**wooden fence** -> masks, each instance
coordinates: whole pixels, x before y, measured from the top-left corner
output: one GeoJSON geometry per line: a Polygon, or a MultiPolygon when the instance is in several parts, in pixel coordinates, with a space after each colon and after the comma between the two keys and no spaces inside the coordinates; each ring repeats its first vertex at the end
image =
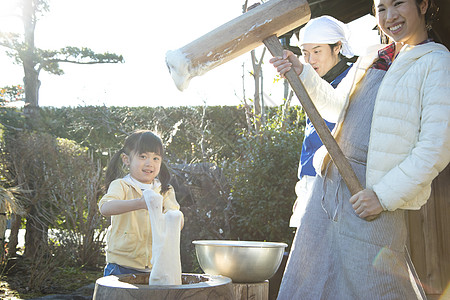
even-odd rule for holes
{"type": "Polygon", "coordinates": [[[432,193],[426,205],[417,211],[408,211],[409,238],[408,245],[412,260],[429,299],[450,299],[450,165],[433,181],[432,188],[432,193]]]}

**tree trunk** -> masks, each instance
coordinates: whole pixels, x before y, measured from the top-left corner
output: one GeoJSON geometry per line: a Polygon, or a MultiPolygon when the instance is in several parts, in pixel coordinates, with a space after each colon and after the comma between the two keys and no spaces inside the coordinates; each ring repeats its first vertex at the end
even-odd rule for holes
{"type": "Polygon", "coordinates": [[[35,53],[35,45],[34,38],[36,21],[35,10],[33,4],[33,0],[25,0],[23,3],[23,17],[25,49],[19,53],[23,63],[25,77],[24,78],[25,102],[24,112],[26,116],[30,116],[32,120],[37,115],[38,99],[38,94],[40,83],[38,77],[40,72],[36,70],[36,66],[38,63],[35,53]]]}
{"type": "Polygon", "coordinates": [[[264,48],[259,61],[256,59],[255,50],[251,50],[251,55],[253,70],[253,75],[255,83],[254,101],[255,123],[255,127],[257,132],[259,132],[262,124],[264,124],[265,120],[264,104],[263,93],[263,89],[262,64],[265,53],[266,48],[264,48]]]}
{"type": "Polygon", "coordinates": [[[290,89],[289,83],[285,78],[283,83],[284,85],[284,100],[282,120],[282,131],[285,132],[286,128],[286,120],[289,113],[290,105],[293,95],[293,91],[291,90],[290,89]]]}
{"type": "Polygon", "coordinates": [[[0,261],[4,261],[3,260],[5,256],[5,246],[4,248],[5,242],[5,236],[7,224],[7,216],[4,202],[0,207],[0,247],[1,245],[0,254],[0,261]]]}
{"type": "Polygon", "coordinates": [[[38,78],[38,72],[34,68],[32,61],[28,61],[24,59],[23,62],[25,75],[23,80],[24,80],[25,99],[24,114],[32,120],[38,118],[38,110],[39,104],[38,106],[39,95],[38,97],[39,92],[40,82],[38,78]]]}
{"type": "Polygon", "coordinates": [[[260,91],[260,83],[261,71],[261,67],[257,62],[257,60],[255,56],[255,50],[252,50],[251,53],[253,68],[254,85],[255,89],[254,94],[254,108],[255,126],[256,132],[260,132],[261,124],[261,112],[260,91]]]}
{"type": "Polygon", "coordinates": [[[16,255],[18,243],[18,238],[19,230],[21,226],[21,222],[22,220],[21,216],[18,215],[14,213],[12,214],[11,215],[11,224],[9,240],[8,245],[8,256],[11,257],[17,256],[16,255]]]}
{"type": "Polygon", "coordinates": [[[46,244],[47,242],[48,231],[48,227],[41,221],[37,215],[37,211],[35,206],[32,206],[30,211],[27,217],[25,239],[25,247],[24,256],[29,258],[33,258],[35,256],[38,249],[47,249],[47,247],[38,247],[42,244],[46,244]]]}

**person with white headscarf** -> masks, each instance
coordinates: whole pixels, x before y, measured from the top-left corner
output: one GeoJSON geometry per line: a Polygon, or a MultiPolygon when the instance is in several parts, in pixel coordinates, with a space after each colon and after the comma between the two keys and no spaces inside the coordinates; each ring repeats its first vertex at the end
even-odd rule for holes
{"type": "MultiPolygon", "coordinates": [[[[328,16],[323,16],[312,19],[300,30],[299,43],[305,62],[310,64],[318,74],[321,77],[328,82],[335,88],[347,74],[352,64],[356,59],[349,44],[350,32],[347,25],[332,17],[328,16]]],[[[306,118],[305,130],[298,170],[298,181],[295,188],[297,198],[294,204],[293,211],[290,221],[290,227],[298,227],[307,202],[316,173],[313,166],[313,157],[316,151],[323,145],[316,131],[309,118],[306,118]]],[[[330,131],[333,129],[335,124],[325,120],[330,131]]]]}

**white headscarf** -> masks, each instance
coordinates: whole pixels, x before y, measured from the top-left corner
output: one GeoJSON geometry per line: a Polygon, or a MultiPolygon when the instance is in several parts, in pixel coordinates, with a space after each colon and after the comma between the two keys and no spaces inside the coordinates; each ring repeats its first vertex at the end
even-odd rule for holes
{"type": "Polygon", "coordinates": [[[299,43],[300,47],[304,44],[334,44],[339,41],[342,43],[341,54],[349,58],[353,57],[354,55],[353,51],[349,45],[350,31],[347,25],[336,19],[330,16],[322,16],[317,18],[312,19],[300,30],[299,43]]]}

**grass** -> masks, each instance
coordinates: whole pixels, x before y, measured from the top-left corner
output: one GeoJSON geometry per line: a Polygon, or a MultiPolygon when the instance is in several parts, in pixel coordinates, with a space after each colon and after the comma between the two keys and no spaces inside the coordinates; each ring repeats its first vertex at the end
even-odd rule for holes
{"type": "MultiPolygon", "coordinates": [[[[30,262],[20,257],[8,260],[8,263],[3,263],[0,274],[0,299],[16,300],[17,299],[29,299],[41,297],[52,294],[71,294],[81,288],[93,283],[104,274],[102,268],[93,268],[71,267],[64,268],[56,267],[45,280],[43,280],[39,287],[32,290],[29,286],[30,280],[30,262]]],[[[81,294],[85,296],[92,296],[92,290],[88,290],[81,294]]]]}

